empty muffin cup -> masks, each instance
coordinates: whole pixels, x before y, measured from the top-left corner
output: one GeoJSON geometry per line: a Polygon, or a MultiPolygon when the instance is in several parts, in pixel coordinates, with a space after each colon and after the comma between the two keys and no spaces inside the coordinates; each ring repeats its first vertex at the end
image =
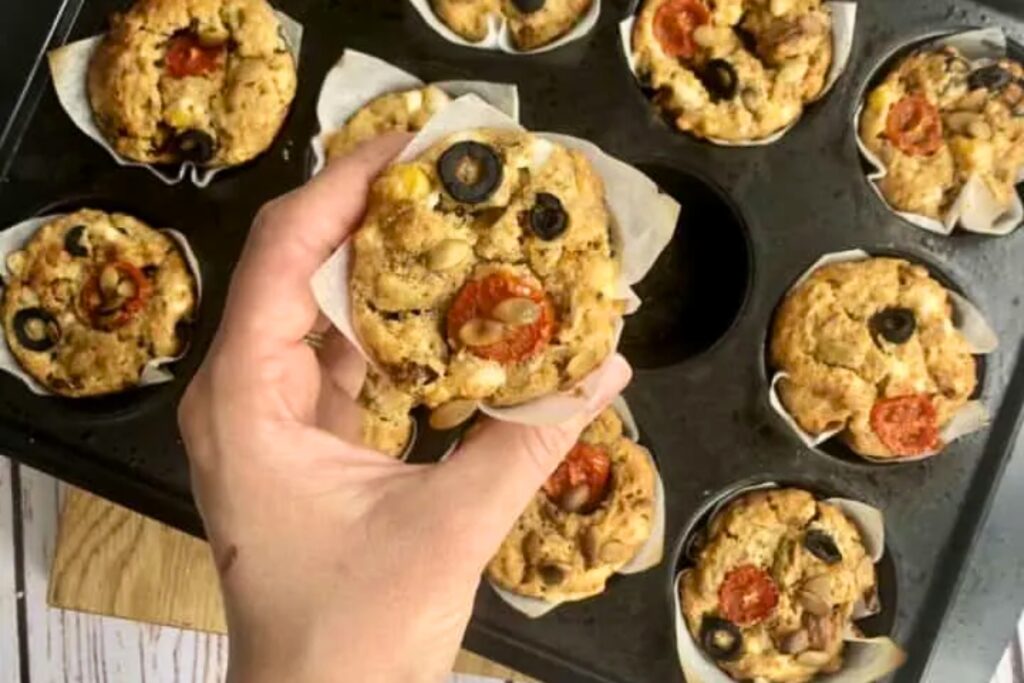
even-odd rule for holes
{"type": "Polygon", "coordinates": [[[747,229],[739,211],[720,189],[695,175],[663,165],[639,164],[638,168],[681,204],[681,212],[671,241],[646,275],[633,289],[644,304],[635,313],[627,318],[619,348],[635,367],[658,368],[676,364],[709,350],[731,330],[746,302],[750,289],[753,265],[747,229]]]}

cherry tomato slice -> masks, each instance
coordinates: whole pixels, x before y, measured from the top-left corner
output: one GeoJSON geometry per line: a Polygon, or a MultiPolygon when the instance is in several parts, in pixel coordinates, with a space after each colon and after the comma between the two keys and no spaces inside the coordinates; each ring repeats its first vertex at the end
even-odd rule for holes
{"type": "Polygon", "coordinates": [[[475,356],[508,364],[527,359],[542,350],[554,333],[555,321],[553,306],[543,290],[536,284],[505,273],[494,273],[480,279],[469,281],[456,296],[447,315],[447,332],[450,344],[454,347],[459,346],[458,335],[463,325],[474,318],[488,318],[495,307],[504,300],[517,297],[529,298],[541,306],[540,317],[533,324],[512,326],[507,329],[501,341],[488,345],[468,347],[475,356]]]}
{"type": "Polygon", "coordinates": [[[173,37],[169,40],[165,60],[165,64],[168,74],[174,78],[181,78],[201,75],[214,71],[220,64],[225,51],[224,46],[202,46],[195,37],[188,34],[182,34],[173,37]]]}
{"type": "Polygon", "coordinates": [[[925,96],[916,94],[903,97],[890,108],[886,123],[886,136],[895,146],[906,154],[923,156],[933,154],[942,147],[942,122],[937,108],[925,96]]]}
{"type": "Polygon", "coordinates": [[[125,261],[117,261],[99,268],[86,282],[81,293],[81,307],[94,328],[109,331],[123,326],[129,322],[142,310],[152,294],[152,285],[139,268],[125,261]],[[102,274],[109,266],[116,270],[120,280],[128,280],[132,283],[133,293],[121,301],[104,293],[100,281],[102,274]]]}
{"type": "Polygon", "coordinates": [[[923,455],[935,452],[941,447],[935,406],[927,394],[915,394],[877,400],[873,406],[870,415],[870,423],[873,430],[885,446],[896,455],[905,456],[923,455]]]}
{"type": "Polygon", "coordinates": [[[542,487],[544,491],[552,501],[557,502],[570,490],[582,484],[586,484],[589,492],[588,499],[581,509],[583,512],[590,511],[598,505],[604,497],[610,475],[611,461],[606,451],[600,447],[582,442],[578,442],[542,487]]]}
{"type": "Polygon", "coordinates": [[[690,59],[696,54],[697,46],[693,38],[693,31],[699,26],[710,23],[711,13],[701,0],[667,0],[656,11],[653,23],[654,35],[664,51],[669,55],[676,58],[690,59]]]}
{"type": "Polygon", "coordinates": [[[718,592],[720,607],[723,617],[741,626],[751,626],[769,617],[776,608],[779,596],[777,586],[768,572],[752,564],[748,564],[733,569],[726,574],[718,592]]]}

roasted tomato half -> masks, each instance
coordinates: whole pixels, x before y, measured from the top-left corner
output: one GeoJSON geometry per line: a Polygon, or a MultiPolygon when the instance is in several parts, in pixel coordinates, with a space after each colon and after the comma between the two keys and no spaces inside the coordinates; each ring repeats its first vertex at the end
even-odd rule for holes
{"type": "Polygon", "coordinates": [[[555,317],[552,304],[542,289],[536,284],[506,273],[493,273],[482,278],[468,281],[456,296],[447,315],[447,333],[450,344],[456,348],[467,347],[475,356],[508,364],[522,361],[540,352],[550,340],[555,330],[555,317]],[[507,310],[518,308],[513,304],[521,304],[518,311],[524,314],[518,320],[505,314],[507,310]]]}
{"type": "Polygon", "coordinates": [[[582,442],[578,442],[555,471],[544,484],[543,489],[551,500],[565,507],[570,507],[572,512],[587,512],[593,510],[604,498],[610,477],[611,461],[608,454],[603,448],[582,442]]]}
{"type": "Polygon", "coordinates": [[[94,328],[109,331],[123,326],[129,322],[144,308],[152,293],[152,285],[141,270],[132,264],[125,261],[116,261],[105,265],[93,274],[86,282],[81,293],[80,304],[87,320],[94,328]]]}
{"type": "Polygon", "coordinates": [[[929,395],[925,394],[916,394],[880,399],[873,405],[870,415],[870,423],[873,430],[885,446],[895,455],[906,456],[924,455],[937,451],[941,446],[936,409],[929,395]]]}
{"type": "Polygon", "coordinates": [[[886,123],[886,137],[899,149],[908,155],[925,156],[937,152],[941,147],[943,139],[941,118],[937,108],[925,96],[916,94],[903,97],[890,108],[886,123]]]}
{"type": "Polygon", "coordinates": [[[217,69],[223,61],[226,50],[223,45],[213,46],[203,46],[195,36],[184,33],[172,37],[168,43],[165,58],[165,67],[169,75],[174,78],[182,78],[207,74],[217,69]]]}
{"type": "Polygon", "coordinates": [[[758,623],[769,617],[777,606],[779,595],[776,584],[768,572],[752,564],[746,564],[733,569],[726,574],[719,588],[719,599],[721,614],[728,620],[742,626],[750,626],[758,623]]]}
{"type": "Polygon", "coordinates": [[[696,28],[709,22],[711,18],[710,12],[701,0],[668,0],[659,7],[655,14],[653,28],[655,37],[665,52],[674,58],[691,59],[696,54],[697,46],[692,35],[696,28]]]}

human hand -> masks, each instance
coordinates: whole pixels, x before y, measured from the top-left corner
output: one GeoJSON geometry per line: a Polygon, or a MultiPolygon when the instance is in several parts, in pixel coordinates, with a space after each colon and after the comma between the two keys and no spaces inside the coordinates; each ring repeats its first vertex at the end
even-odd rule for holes
{"type": "Polygon", "coordinates": [[[233,278],[220,329],[205,360],[180,403],[179,418],[192,469],[193,490],[203,517],[224,592],[231,642],[230,679],[247,683],[345,681],[437,681],[450,669],[469,618],[481,571],[527,503],[575,442],[583,428],[629,382],[629,365],[618,355],[605,365],[585,413],[557,427],[534,427],[484,420],[445,462],[434,465],[406,465],[346,439],[359,415],[351,397],[364,372],[356,353],[334,332],[320,356],[302,340],[318,323],[318,310],[308,285],[311,275],[361,219],[371,181],[409,139],[401,134],[379,138],[333,164],[305,186],[266,205],[257,216],[233,278]]]}

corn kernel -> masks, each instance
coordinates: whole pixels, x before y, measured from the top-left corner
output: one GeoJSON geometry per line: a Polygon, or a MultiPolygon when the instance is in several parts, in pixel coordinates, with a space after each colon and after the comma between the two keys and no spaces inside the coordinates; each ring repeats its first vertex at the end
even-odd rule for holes
{"type": "Polygon", "coordinates": [[[396,165],[391,174],[393,181],[391,191],[397,198],[406,199],[418,199],[427,195],[430,191],[430,182],[425,172],[418,166],[414,164],[396,165]]]}
{"type": "Polygon", "coordinates": [[[191,117],[188,112],[182,109],[173,109],[168,112],[167,117],[168,124],[172,127],[178,129],[188,128],[191,122],[191,117]]]}

